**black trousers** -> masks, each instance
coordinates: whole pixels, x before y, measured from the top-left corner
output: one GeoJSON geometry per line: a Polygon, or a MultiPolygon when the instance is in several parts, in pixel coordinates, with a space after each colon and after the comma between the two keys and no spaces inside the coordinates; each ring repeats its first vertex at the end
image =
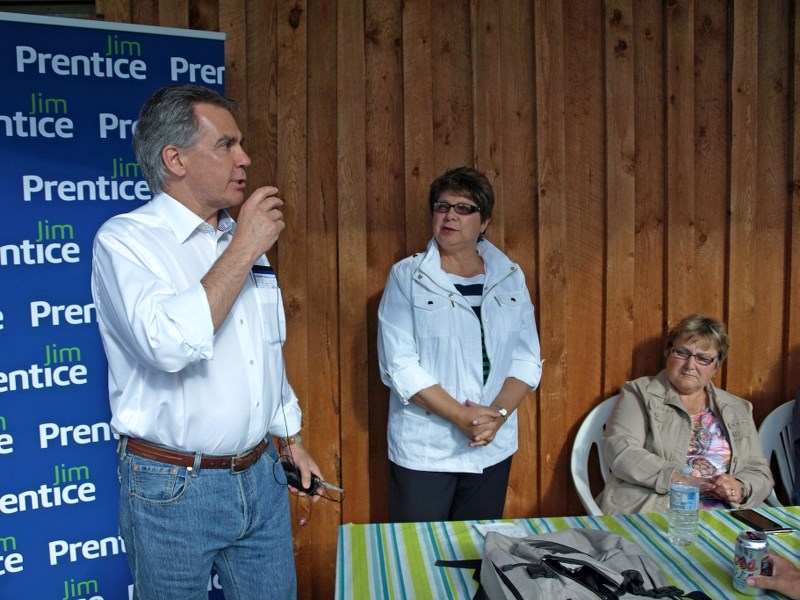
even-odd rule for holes
{"type": "Polygon", "coordinates": [[[418,471],[405,468],[390,462],[391,472],[390,505],[389,520],[395,522],[451,521],[502,519],[512,459],[510,457],[497,464],[485,469],[483,473],[461,473],[418,471]]]}

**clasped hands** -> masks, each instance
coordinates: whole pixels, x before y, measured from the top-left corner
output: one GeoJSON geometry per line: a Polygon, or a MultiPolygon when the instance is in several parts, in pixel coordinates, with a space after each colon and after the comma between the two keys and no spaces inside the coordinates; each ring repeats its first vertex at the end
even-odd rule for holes
{"type": "Polygon", "coordinates": [[[742,483],[734,477],[728,474],[723,473],[718,475],[711,480],[711,486],[710,491],[721,500],[729,504],[740,504],[744,502],[746,498],[745,493],[745,489],[742,483]]]}
{"type": "Polygon", "coordinates": [[[488,445],[493,441],[499,429],[505,421],[496,408],[475,403],[470,400],[466,400],[459,415],[458,424],[460,430],[469,440],[469,446],[476,447],[488,445]]]}
{"type": "Polygon", "coordinates": [[[736,478],[726,473],[722,473],[710,479],[706,479],[697,477],[693,477],[694,482],[698,484],[701,494],[706,494],[710,493],[728,504],[740,504],[744,502],[746,498],[743,484],[736,478]]]}

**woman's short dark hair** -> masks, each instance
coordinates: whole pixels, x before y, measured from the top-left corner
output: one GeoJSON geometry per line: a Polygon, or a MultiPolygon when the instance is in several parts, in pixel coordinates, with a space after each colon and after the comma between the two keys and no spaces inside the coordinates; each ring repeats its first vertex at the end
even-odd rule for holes
{"type": "Polygon", "coordinates": [[[698,314],[694,314],[685,318],[670,331],[667,342],[666,352],[669,352],[677,340],[682,339],[688,340],[699,339],[708,343],[716,348],[718,353],[717,366],[721,365],[728,353],[730,344],[726,326],[723,322],[713,318],[698,314]]]}
{"type": "Polygon", "coordinates": [[[140,111],[133,136],[133,144],[138,162],[153,194],[161,192],[166,184],[169,173],[161,157],[161,150],[168,145],[174,145],[182,149],[191,148],[198,140],[200,135],[199,124],[195,111],[196,104],[208,104],[224,108],[233,114],[235,110],[234,102],[211,89],[196,85],[175,85],[160,88],[147,99],[140,111]]]}
{"type": "Polygon", "coordinates": [[[492,217],[494,202],[494,194],[491,184],[488,179],[481,171],[465,166],[449,170],[434,180],[430,187],[429,202],[431,212],[433,212],[433,206],[440,198],[442,194],[449,191],[474,201],[480,209],[481,223],[492,217]]]}

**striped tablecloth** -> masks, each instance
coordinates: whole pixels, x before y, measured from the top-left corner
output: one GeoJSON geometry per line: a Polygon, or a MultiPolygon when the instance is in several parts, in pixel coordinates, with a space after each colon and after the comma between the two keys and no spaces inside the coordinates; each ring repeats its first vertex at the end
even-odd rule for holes
{"type": "MultiPolygon", "coordinates": [[[[477,588],[470,569],[436,567],[436,560],[471,559],[480,558],[484,540],[471,521],[396,524],[348,524],[340,526],[337,552],[336,599],[373,600],[377,599],[418,600],[471,599],[477,588]]],[[[667,523],[665,514],[536,518],[507,521],[532,534],[572,528],[589,528],[614,531],[636,542],[661,565],[672,584],[686,591],[701,589],[714,600],[750,598],[735,591],[731,584],[732,560],[736,535],[747,526],[731,517],[727,510],[701,511],[699,539],[696,545],[681,548],[671,545],[665,535],[667,523]]],[[[796,532],[770,536],[771,549],[796,564],[800,564],[800,507],[765,508],[758,510],[776,521],[794,528],[796,532]]],[[[778,594],[766,593],[759,598],[785,598],[778,594]]]]}

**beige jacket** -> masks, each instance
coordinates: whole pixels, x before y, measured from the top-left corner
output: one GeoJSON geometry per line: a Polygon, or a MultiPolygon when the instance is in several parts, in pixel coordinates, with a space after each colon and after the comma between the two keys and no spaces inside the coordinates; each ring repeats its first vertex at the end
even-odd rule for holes
{"type": "MultiPolygon", "coordinates": [[[[643,377],[626,383],[622,388],[619,400],[609,419],[605,433],[605,452],[611,471],[604,490],[598,497],[598,504],[604,513],[664,512],[668,509],[670,481],[673,473],[685,464],[691,435],[691,418],[684,408],[677,393],[666,378],[667,374],[663,371],[654,377],[643,377]]],[[[749,507],[761,504],[773,488],[774,482],[760,442],[752,414],[752,404],[717,388],[710,383],[707,387],[711,408],[720,418],[732,451],[729,473],[742,482],[747,492],[747,502],[731,507],[749,507]]]]}

